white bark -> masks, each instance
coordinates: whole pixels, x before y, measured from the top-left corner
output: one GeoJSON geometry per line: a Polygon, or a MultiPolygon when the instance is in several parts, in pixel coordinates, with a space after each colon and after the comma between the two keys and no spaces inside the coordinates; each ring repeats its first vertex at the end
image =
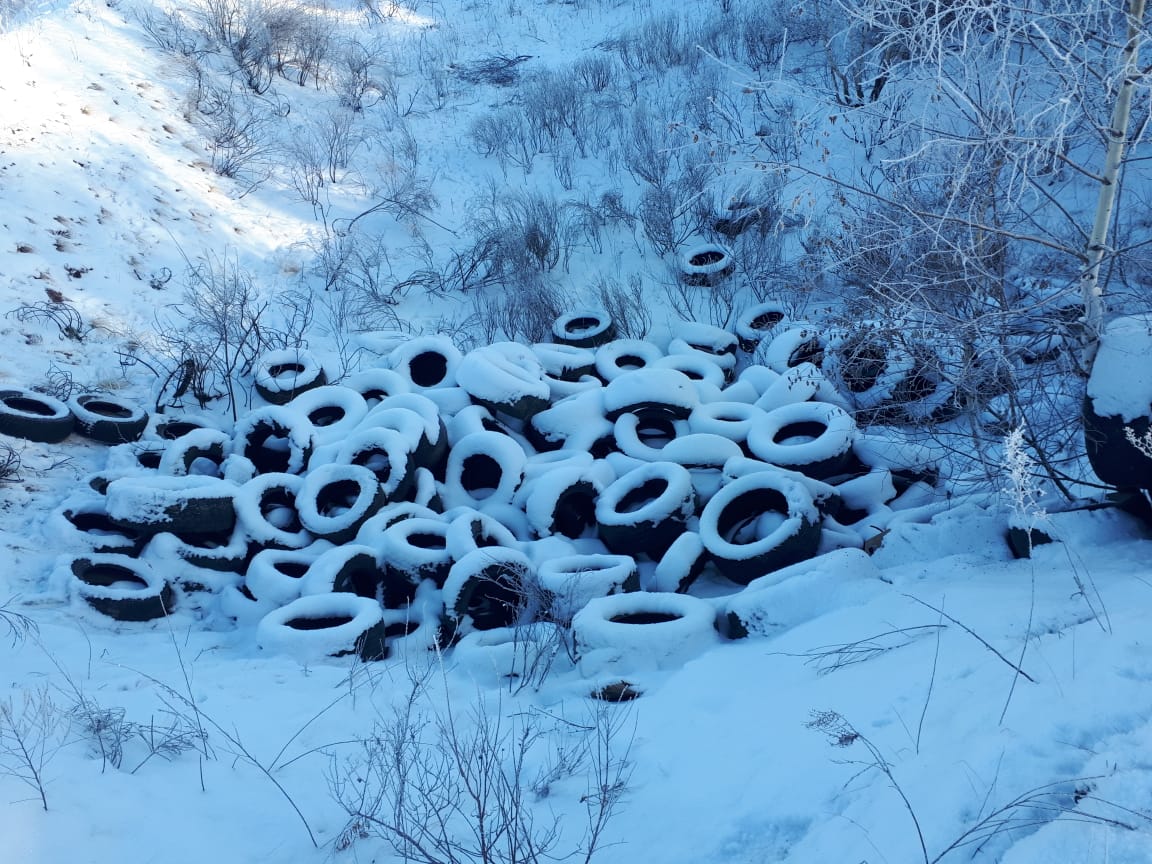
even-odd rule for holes
{"type": "Polygon", "coordinates": [[[1085,311],[1086,332],[1084,349],[1086,363],[1090,364],[1095,355],[1104,322],[1105,310],[1103,287],[1100,283],[1100,270],[1106,250],[1107,237],[1114,209],[1120,169],[1127,140],[1127,134],[1133,90],[1140,73],[1138,66],[1141,30],[1145,11],[1145,0],[1129,0],[1127,40],[1122,50],[1123,78],[1114,105],[1108,134],[1108,145],[1100,185],[1100,191],[1094,224],[1087,246],[1087,263],[1080,281],[1085,311]]]}

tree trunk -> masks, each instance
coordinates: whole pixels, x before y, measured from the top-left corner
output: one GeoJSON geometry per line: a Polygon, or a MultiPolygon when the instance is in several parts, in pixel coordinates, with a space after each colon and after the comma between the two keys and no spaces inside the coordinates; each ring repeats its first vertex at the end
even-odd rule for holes
{"type": "Polygon", "coordinates": [[[1119,171],[1125,149],[1133,89],[1140,74],[1138,63],[1141,32],[1146,4],[1145,0],[1130,0],[1127,16],[1128,22],[1127,39],[1122,51],[1123,78],[1113,108],[1110,126],[1107,131],[1108,143],[1095,220],[1086,250],[1087,262],[1080,281],[1085,312],[1084,360],[1089,367],[1097,351],[1100,335],[1104,326],[1105,308],[1103,289],[1100,283],[1100,269],[1106,250],[1107,237],[1115,205],[1119,171]]]}

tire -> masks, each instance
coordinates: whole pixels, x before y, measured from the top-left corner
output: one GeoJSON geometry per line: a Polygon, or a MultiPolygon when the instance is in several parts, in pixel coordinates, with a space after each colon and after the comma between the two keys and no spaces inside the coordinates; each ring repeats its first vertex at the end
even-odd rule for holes
{"type": "Polygon", "coordinates": [[[326,657],[342,657],[354,655],[365,661],[381,660],[388,656],[383,609],[374,601],[348,592],[301,597],[265,615],[256,627],[256,644],[263,650],[288,654],[305,663],[326,657]]]}
{"type": "Polygon", "coordinates": [[[410,499],[414,484],[414,461],[412,450],[415,443],[396,430],[382,427],[361,429],[348,436],[336,454],[335,463],[366,467],[375,476],[387,501],[392,502],[410,499]]]}
{"type": "Polygon", "coordinates": [[[748,436],[753,428],[762,422],[767,413],[755,405],[741,402],[716,401],[699,404],[688,418],[688,431],[692,434],[716,434],[727,438],[745,449],[748,436]]]}
{"type": "Polygon", "coordinates": [[[385,580],[385,570],[377,550],[362,544],[348,543],[325,550],[311,563],[306,574],[301,580],[301,596],[342,592],[350,593],[379,602],[385,580]]]}
{"type": "Polygon", "coordinates": [[[632,592],[592,599],[572,619],[572,633],[581,671],[588,674],[614,667],[675,669],[719,642],[715,626],[715,609],[706,601],[689,595],[645,592],[632,592]]]}
{"type": "Polygon", "coordinates": [[[287,407],[306,416],[312,425],[317,446],[341,441],[358,425],[368,412],[368,404],[359,393],[350,388],[339,385],[327,385],[311,389],[295,397],[287,407]]]}
{"type": "Polygon", "coordinates": [[[548,409],[532,417],[524,426],[523,435],[537,452],[548,452],[563,449],[575,452],[589,452],[598,458],[607,450],[613,449],[613,424],[604,417],[602,387],[569,396],[556,402],[548,409]]]}
{"type": "Polygon", "coordinates": [[[383,414],[387,417],[393,409],[404,409],[416,414],[423,424],[422,430],[415,444],[413,455],[416,466],[428,468],[439,479],[443,478],[449,447],[447,432],[438,407],[430,398],[417,393],[393,395],[384,400],[366,416],[361,426],[378,425],[377,416],[383,414]]]}
{"type": "Polygon", "coordinates": [[[262,548],[283,549],[302,549],[312,544],[316,538],[302,525],[296,505],[296,497],[304,480],[297,475],[278,473],[261,474],[239,487],[235,496],[235,507],[238,521],[252,542],[262,548]]]}
{"type": "Polygon", "coordinates": [[[787,405],[770,411],[750,430],[747,445],[754,457],[781,468],[798,471],[814,479],[822,480],[842,474],[851,462],[853,444],[856,437],[856,424],[850,414],[833,405],[817,402],[803,402],[787,405]]]}
{"type": "Polygon", "coordinates": [[[230,532],[237,522],[234,500],[238,490],[234,484],[217,478],[201,477],[142,476],[121,478],[108,484],[105,499],[108,514],[115,523],[147,535],[164,532],[186,535],[221,534],[230,532]]]}
{"type": "Polygon", "coordinates": [[[325,548],[309,547],[295,550],[267,549],[258,552],[250,561],[245,574],[245,587],[256,600],[267,602],[277,607],[285,605],[301,595],[305,578],[312,563],[328,548],[326,544],[317,544],[325,548]]]}
{"type": "Polygon", "coordinates": [[[589,348],[560,343],[534,343],[531,349],[540,362],[545,374],[551,379],[558,379],[565,382],[579,382],[583,377],[595,375],[595,352],[589,348]]]}
{"type": "Polygon", "coordinates": [[[101,443],[114,444],[134,442],[140,438],[148,424],[148,414],[143,408],[121,399],[105,394],[80,394],[69,399],[68,406],[74,417],[74,428],[78,434],[101,443]]]}
{"type": "Polygon", "coordinates": [[[73,591],[96,611],[118,621],[131,622],[143,622],[166,616],[174,608],[174,595],[171,586],[145,562],[121,554],[92,554],[74,558],[70,565],[73,591]]]}
{"type": "Polygon", "coordinates": [[[611,317],[606,311],[599,309],[579,309],[561,316],[553,323],[552,334],[557,343],[578,348],[594,348],[607,343],[616,338],[616,327],[611,317]]]}
{"type": "Polygon", "coordinates": [[[456,381],[468,394],[472,401],[496,413],[523,420],[549,406],[550,390],[542,364],[529,348],[516,343],[502,342],[474,349],[461,359],[456,371],[456,381]]]}
{"type": "Polygon", "coordinates": [[[299,413],[286,407],[271,406],[251,411],[237,422],[233,435],[233,452],[250,460],[258,474],[269,473],[301,474],[305,471],[315,447],[315,434],[311,423],[299,413]]]}
{"type": "Polygon", "coordinates": [[[473,630],[489,630],[526,623],[542,610],[531,608],[532,594],[536,589],[535,574],[530,560],[520,551],[501,547],[486,547],[467,554],[453,565],[444,585],[445,612],[457,636],[473,630]]]}
{"type": "Polygon", "coordinates": [[[678,371],[692,381],[698,392],[704,387],[711,388],[716,392],[724,388],[728,382],[728,371],[720,366],[713,357],[702,352],[685,352],[681,353],[671,353],[653,362],[648,368],[653,370],[666,369],[678,371]]]}
{"type": "Polygon", "coordinates": [[[333,464],[321,466],[305,476],[295,498],[296,510],[302,525],[313,535],[338,545],[354,538],[364,522],[384,505],[386,497],[374,473],[364,466],[333,464]]]}
{"type": "Polygon", "coordinates": [[[69,407],[63,402],[53,397],[23,388],[0,388],[0,434],[40,443],[60,443],[73,431],[75,421],[69,407]]]}
{"type": "Polygon", "coordinates": [[[247,534],[239,525],[229,531],[217,533],[205,533],[181,535],[167,532],[153,535],[141,555],[161,567],[165,562],[182,561],[195,568],[220,573],[244,573],[250,556],[250,549],[247,534]]]}
{"type": "Polygon", "coordinates": [[[651,575],[650,589],[661,592],[685,593],[698,578],[710,560],[699,533],[688,531],[678,536],[666,553],[657,563],[651,575]]]}
{"type": "Polygon", "coordinates": [[[158,467],[159,473],[169,476],[207,476],[222,477],[224,461],[231,452],[232,446],[232,437],[226,433],[218,430],[205,428],[196,428],[171,441],[162,454],[158,467]]]}
{"type": "Polygon", "coordinates": [[[807,323],[795,323],[783,331],[778,329],[764,352],[764,364],[783,376],[787,371],[805,363],[810,363],[819,370],[822,366],[828,345],[828,335],[815,326],[807,323]]]}
{"type": "Polygon", "coordinates": [[[453,445],[448,456],[441,498],[447,508],[466,506],[482,509],[486,505],[510,503],[523,481],[527,457],[522,447],[510,436],[495,432],[483,431],[466,435],[453,445]]]}
{"type": "Polygon", "coordinates": [[[659,368],[644,368],[617,376],[605,386],[603,394],[604,414],[608,420],[615,421],[624,413],[636,413],[647,417],[664,416],[673,419],[685,419],[700,402],[698,390],[689,377],[683,373],[673,369],[659,368]]]}
{"type": "Polygon", "coordinates": [[[91,553],[117,553],[135,557],[143,546],[146,538],[141,532],[115,523],[108,514],[104,498],[98,495],[81,494],[65,501],[49,518],[47,526],[50,538],[60,541],[64,548],[78,548],[91,553]]]}
{"type": "Polygon", "coordinates": [[[664,355],[654,344],[645,341],[633,339],[618,339],[600,346],[596,351],[595,367],[597,376],[603,381],[607,383],[627,372],[647,367],[664,355]]]}
{"type": "Polygon", "coordinates": [[[309,352],[297,349],[285,349],[265,353],[256,362],[254,368],[254,386],[260,396],[273,405],[285,405],[301,393],[327,383],[327,375],[318,360],[309,352]]]}
{"type": "Polygon", "coordinates": [[[466,508],[462,508],[452,513],[445,536],[447,550],[451,560],[458,560],[467,554],[477,549],[495,546],[517,548],[518,541],[514,533],[497,519],[488,514],[466,508]]]}
{"type": "Polygon", "coordinates": [[[539,537],[560,536],[575,539],[594,534],[597,528],[596,513],[596,502],[606,485],[595,476],[596,472],[585,467],[571,466],[555,468],[533,482],[524,502],[525,515],[535,535],[539,537]]]}
{"type": "Polygon", "coordinates": [[[375,406],[389,396],[411,392],[411,382],[393,370],[382,368],[372,368],[355,373],[342,381],[342,385],[360,394],[370,408],[375,406]]]}
{"type": "Polygon", "coordinates": [[[537,575],[538,583],[550,599],[548,614],[550,619],[564,625],[569,624],[575,614],[593,599],[619,593],[639,591],[640,585],[636,561],[628,555],[575,554],[548,559],[540,564],[537,575]]]}
{"type": "Polygon", "coordinates": [[[708,433],[691,433],[676,437],[660,450],[662,460],[678,464],[688,469],[697,501],[701,505],[711,498],[725,481],[723,470],[729,460],[745,456],[740,446],[726,437],[708,433]]]}
{"type": "Polygon", "coordinates": [[[687,432],[687,420],[677,419],[659,411],[641,411],[619,415],[613,427],[614,449],[634,459],[646,462],[666,461],[662,449],[687,432]]]}
{"type": "Polygon", "coordinates": [[[619,554],[645,555],[654,560],[659,559],[685,529],[688,518],[695,512],[695,498],[690,474],[686,468],[669,462],[653,462],[625,473],[603,491],[597,501],[596,514],[599,536],[609,551],[619,554]]]}
{"type": "Polygon", "coordinates": [[[768,301],[751,306],[742,312],[737,318],[733,326],[733,331],[741,351],[748,353],[756,352],[763,340],[772,336],[776,331],[787,327],[787,309],[781,304],[774,301],[768,301]]]}
{"type": "Polygon", "coordinates": [[[680,271],[682,281],[691,286],[704,287],[713,287],[729,277],[735,270],[735,260],[730,249],[722,244],[703,244],[686,249],[680,258],[680,271]]]}
{"type": "Polygon", "coordinates": [[[837,336],[831,340],[824,364],[824,373],[831,383],[849,402],[854,410],[874,417],[883,406],[891,404],[896,389],[912,369],[912,360],[898,347],[885,340],[873,329],[867,327],[837,336]]]}
{"type": "Polygon", "coordinates": [[[729,482],[705,506],[700,516],[699,530],[704,547],[718,571],[732,582],[744,585],[770,572],[812,557],[816,553],[820,540],[820,516],[811,494],[800,481],[781,472],[764,470],[750,473],[729,482]]]}
{"type": "Polygon", "coordinates": [[[384,605],[389,608],[399,608],[411,602],[420,583],[430,579],[438,588],[444,585],[453,563],[447,540],[448,523],[440,519],[413,517],[396,522],[382,533],[381,556],[386,565],[384,585],[384,605]]]}
{"type": "Polygon", "coordinates": [[[183,414],[185,415],[169,416],[159,415],[155,424],[154,431],[156,437],[165,441],[175,441],[188,434],[201,430],[223,431],[220,423],[213,417],[199,416],[195,414],[183,414]]]}
{"type": "Polygon", "coordinates": [[[462,356],[460,351],[448,336],[430,335],[410,339],[395,349],[389,357],[389,364],[402,378],[410,383],[416,392],[423,389],[454,386],[456,382],[456,370],[462,356]]]}

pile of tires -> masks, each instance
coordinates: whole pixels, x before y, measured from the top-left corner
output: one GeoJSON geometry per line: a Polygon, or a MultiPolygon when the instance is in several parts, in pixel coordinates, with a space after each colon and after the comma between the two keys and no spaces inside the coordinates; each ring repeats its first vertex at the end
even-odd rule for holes
{"type": "MultiPolygon", "coordinates": [[[[398,348],[381,368],[364,370],[343,383],[329,383],[319,362],[302,352],[276,352],[257,363],[257,391],[265,399],[231,424],[194,416],[161,418],[110,449],[107,467],[57,509],[48,529],[70,553],[58,570],[80,603],[123,620],[147,621],[176,609],[250,628],[258,646],[310,660],[329,656],[379,660],[398,653],[447,649],[463,641],[497,653],[529,634],[559,634],[588,675],[608,667],[677,665],[717,640],[715,603],[690,596],[703,579],[709,598],[731,595],[773,572],[841,547],[860,549],[907,496],[910,483],[862,437],[845,399],[811,361],[774,368],[742,359],[740,335],[709,326],[686,324],[668,346],[613,338],[607,313],[587,309],[556,322],[557,342],[534,345],[499,343],[462,352],[445,337],[422,337],[398,348]]],[[[7,398],[12,409],[37,414],[39,404],[20,393],[7,398]]]]}

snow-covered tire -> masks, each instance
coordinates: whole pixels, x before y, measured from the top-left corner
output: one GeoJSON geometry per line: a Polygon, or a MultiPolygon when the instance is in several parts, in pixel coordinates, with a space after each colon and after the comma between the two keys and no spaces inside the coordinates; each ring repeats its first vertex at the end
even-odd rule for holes
{"type": "Polygon", "coordinates": [[[296,497],[303,482],[303,478],[295,474],[272,473],[259,475],[241,486],[235,494],[235,508],[238,521],[243,527],[251,541],[262,548],[291,549],[301,549],[312,544],[315,538],[302,524],[296,505],[296,497]]]}
{"type": "Polygon", "coordinates": [[[254,366],[254,385],[257,392],[263,399],[274,405],[285,405],[301,393],[327,383],[327,376],[320,362],[309,352],[298,349],[285,349],[267,352],[257,360],[254,366]]]}
{"type": "Polygon", "coordinates": [[[149,621],[169,614],[173,610],[174,596],[171,586],[148,564],[126,555],[108,553],[79,556],[71,560],[70,567],[73,577],[72,588],[91,608],[115,620],[129,622],[149,621]]]}
{"type": "Polygon", "coordinates": [[[720,641],[715,628],[715,609],[707,601],[684,594],[631,592],[592,599],[573,618],[572,629],[575,648],[581,668],[587,674],[613,667],[676,669],[720,641]]]}
{"type": "Polygon", "coordinates": [[[687,248],[680,258],[680,271],[682,281],[691,286],[706,287],[715,286],[732,274],[735,269],[735,260],[731,250],[722,244],[703,244],[687,248]]]}
{"type": "Polygon", "coordinates": [[[874,415],[881,407],[891,403],[894,391],[912,369],[912,360],[901,347],[872,328],[866,326],[835,337],[830,343],[822,370],[834,387],[848,399],[854,409],[874,415]]]}
{"type": "Polygon", "coordinates": [[[117,553],[135,556],[143,546],[145,538],[142,533],[132,528],[115,523],[107,513],[106,502],[102,496],[90,494],[81,494],[65,501],[48,519],[46,534],[50,532],[53,540],[58,540],[64,544],[64,548],[77,548],[94,553],[117,553]]]}
{"type": "Polygon", "coordinates": [[[595,388],[566,397],[556,402],[549,408],[535,415],[524,424],[523,433],[529,444],[539,452],[547,452],[561,449],[588,452],[597,457],[603,456],[603,451],[615,448],[612,440],[613,424],[604,417],[603,398],[603,388],[595,388]]]}
{"type": "Polygon", "coordinates": [[[473,349],[461,359],[456,371],[456,379],[459,386],[467,392],[472,401],[502,415],[523,420],[549,406],[550,388],[545,376],[545,371],[537,356],[527,347],[513,342],[501,342],[473,349]]]}
{"type": "Polygon", "coordinates": [[[73,431],[75,420],[67,404],[53,397],[23,388],[0,388],[0,434],[40,443],[57,443],[63,441],[73,431]]]}
{"type": "Polygon", "coordinates": [[[634,555],[643,554],[655,560],[661,557],[679,534],[684,531],[688,519],[695,511],[695,496],[689,471],[682,466],[669,462],[653,462],[627,472],[603,490],[597,502],[596,515],[599,537],[612,553],[634,555]]]}
{"type": "Polygon", "coordinates": [[[560,466],[533,481],[524,502],[524,511],[532,530],[540,537],[560,535],[572,539],[577,539],[596,529],[596,500],[606,486],[590,468],[575,466],[560,466]]]}
{"type": "Polygon", "coordinates": [[[171,441],[164,450],[158,468],[159,473],[171,476],[221,476],[223,463],[230,454],[233,440],[229,434],[219,430],[204,428],[195,428],[171,441]]]}
{"type": "Polygon", "coordinates": [[[336,453],[335,463],[361,466],[373,472],[388,502],[408,500],[413,490],[414,480],[413,442],[394,429],[379,427],[375,428],[361,428],[347,437],[336,453]]]}
{"type": "Polygon", "coordinates": [[[549,598],[548,616],[559,623],[570,622],[573,616],[592,599],[623,592],[639,591],[640,585],[637,564],[631,556],[610,554],[575,554],[547,559],[540,564],[537,573],[537,581],[549,598]]]}
{"type": "Polygon", "coordinates": [[[637,460],[648,462],[664,461],[663,449],[680,436],[688,432],[687,420],[677,419],[666,412],[646,410],[621,414],[616,420],[613,426],[613,442],[615,450],[637,460]]]}
{"type": "Polygon", "coordinates": [[[403,415],[392,417],[393,409],[402,409],[416,415],[423,425],[412,450],[415,466],[428,468],[438,479],[442,478],[448,455],[449,443],[446,427],[437,404],[423,394],[409,393],[388,397],[369,413],[361,424],[364,428],[381,424],[381,419],[386,417],[389,424],[394,421],[403,424],[402,434],[408,434],[409,424],[403,415]]]}
{"type": "Polygon", "coordinates": [[[245,576],[245,585],[255,599],[280,607],[301,596],[305,578],[312,563],[328,548],[327,544],[318,544],[317,546],[300,549],[266,549],[259,552],[249,562],[245,576]]]}
{"type": "Polygon", "coordinates": [[[107,511],[115,523],[148,535],[163,532],[185,535],[198,534],[217,534],[230,532],[236,523],[234,504],[237,486],[222,479],[207,477],[175,477],[152,475],[117,479],[108,484],[105,496],[107,511]]]}
{"type": "Polygon", "coordinates": [[[786,326],[787,318],[787,309],[781,304],[774,301],[766,301],[749,307],[740,314],[733,325],[733,332],[737,339],[740,349],[747,353],[755,352],[765,338],[769,338],[780,326],[786,326]]]}
{"type": "Polygon", "coordinates": [[[816,553],[820,540],[820,517],[811,493],[799,479],[773,469],[752,472],[731,481],[710,500],[700,515],[699,530],[703,544],[718,571],[728,579],[739,584],[747,584],[762,575],[809,558],[816,553]]]}
{"type": "Polygon", "coordinates": [[[484,547],[467,554],[453,565],[444,584],[443,595],[446,615],[458,636],[471,630],[488,630],[523,623],[522,618],[532,619],[543,610],[533,608],[533,591],[537,591],[534,570],[530,561],[524,553],[503,547],[484,547]]]}
{"type": "Polygon", "coordinates": [[[663,352],[656,346],[649,342],[635,339],[618,339],[602,345],[596,349],[595,361],[596,375],[606,383],[628,372],[647,367],[663,356],[663,352]]]}
{"type": "Polygon", "coordinates": [[[781,468],[799,471],[814,479],[825,479],[841,474],[851,461],[853,444],[856,436],[856,423],[849,413],[833,405],[820,402],[803,402],[781,407],[767,412],[749,432],[747,446],[754,457],[781,468]]]}
{"type": "Polygon", "coordinates": [[[286,406],[272,406],[251,411],[236,423],[233,435],[233,452],[250,460],[258,473],[280,473],[299,474],[305,471],[315,445],[315,435],[313,427],[306,417],[286,406]]]}
{"type": "Polygon", "coordinates": [[[616,338],[616,327],[611,317],[606,311],[599,309],[577,309],[560,317],[553,323],[552,334],[556,342],[579,348],[594,348],[609,342],[616,338]]]}
{"type": "Polygon", "coordinates": [[[368,661],[385,659],[388,654],[383,611],[375,601],[355,594],[342,592],[301,597],[267,614],[256,627],[256,643],[261,649],[290,655],[304,662],[330,657],[358,656],[362,660],[368,661]]]}
{"type": "Polygon", "coordinates": [[[411,392],[411,382],[394,370],[383,368],[369,368],[353,374],[342,381],[342,385],[358,393],[371,408],[389,396],[411,392]]]}
{"type": "Polygon", "coordinates": [[[173,416],[159,415],[156,420],[153,431],[156,438],[166,441],[175,441],[184,436],[200,430],[209,430],[223,431],[221,423],[215,417],[203,416],[195,414],[182,414],[173,416]]]}
{"type": "Polygon", "coordinates": [[[647,369],[665,369],[674,370],[683,374],[700,390],[702,385],[720,390],[726,386],[730,371],[723,368],[712,355],[697,351],[670,353],[653,362],[647,369]]]}
{"type": "Polygon", "coordinates": [[[441,335],[427,335],[411,339],[394,349],[389,358],[389,366],[418,390],[442,387],[450,387],[456,385],[456,371],[463,354],[448,336],[441,335]]]}
{"type": "Polygon", "coordinates": [[[67,404],[74,418],[74,429],[78,434],[101,443],[114,444],[128,443],[139,439],[147,426],[149,417],[143,408],[130,402],[108,394],[86,393],[71,397],[67,404]]]}
{"type": "Polygon", "coordinates": [[[301,581],[301,596],[339,592],[351,593],[379,601],[385,580],[385,570],[378,550],[362,544],[347,543],[327,549],[317,556],[301,581]]]}
{"type": "Polygon", "coordinates": [[[205,570],[226,573],[244,573],[250,553],[247,533],[238,525],[231,530],[218,533],[201,533],[180,535],[168,532],[157,534],[151,537],[141,555],[159,566],[167,562],[182,561],[193,567],[205,570]]]}
{"type": "Polygon", "coordinates": [[[822,367],[829,340],[829,335],[811,323],[795,323],[784,330],[777,330],[763,353],[765,365],[781,374],[804,363],[810,363],[818,369],[822,367]]]}
{"type": "Polygon", "coordinates": [[[751,430],[761,423],[766,415],[765,411],[755,405],[742,402],[728,401],[716,401],[699,404],[688,417],[688,429],[691,434],[716,434],[726,437],[744,449],[751,430]]]}
{"type": "Polygon", "coordinates": [[[411,601],[419,584],[426,579],[432,580],[438,587],[444,585],[453,563],[447,540],[448,523],[440,519],[414,517],[397,521],[382,533],[381,554],[386,566],[384,585],[384,604],[391,608],[402,606],[411,601]]]}
{"type": "Polygon", "coordinates": [[[686,418],[700,401],[698,390],[689,377],[678,370],[663,368],[644,368],[620,375],[608,383],[604,389],[603,400],[605,416],[613,422],[621,415],[628,412],[666,415],[678,419],[686,418]]]}
{"type": "Polygon", "coordinates": [[[386,503],[386,496],[374,473],[366,467],[346,464],[330,464],[317,467],[305,476],[295,498],[296,508],[301,524],[312,534],[335,544],[344,543],[354,538],[363,523],[386,503]]]}
{"type": "Polygon", "coordinates": [[[327,385],[311,389],[295,397],[286,407],[307,417],[312,426],[316,443],[320,445],[343,440],[360,422],[368,412],[368,405],[361,394],[350,388],[340,385],[327,385]]]}
{"type": "Polygon", "coordinates": [[[709,560],[709,555],[698,532],[687,531],[677,538],[658,562],[652,572],[649,585],[645,586],[651,591],[685,593],[702,573],[709,560]]]}
{"type": "Polygon", "coordinates": [[[443,485],[442,498],[446,507],[467,506],[481,509],[486,505],[510,503],[523,481],[527,457],[521,445],[508,435],[489,431],[481,431],[466,435],[452,446],[448,456],[443,485]]]}

